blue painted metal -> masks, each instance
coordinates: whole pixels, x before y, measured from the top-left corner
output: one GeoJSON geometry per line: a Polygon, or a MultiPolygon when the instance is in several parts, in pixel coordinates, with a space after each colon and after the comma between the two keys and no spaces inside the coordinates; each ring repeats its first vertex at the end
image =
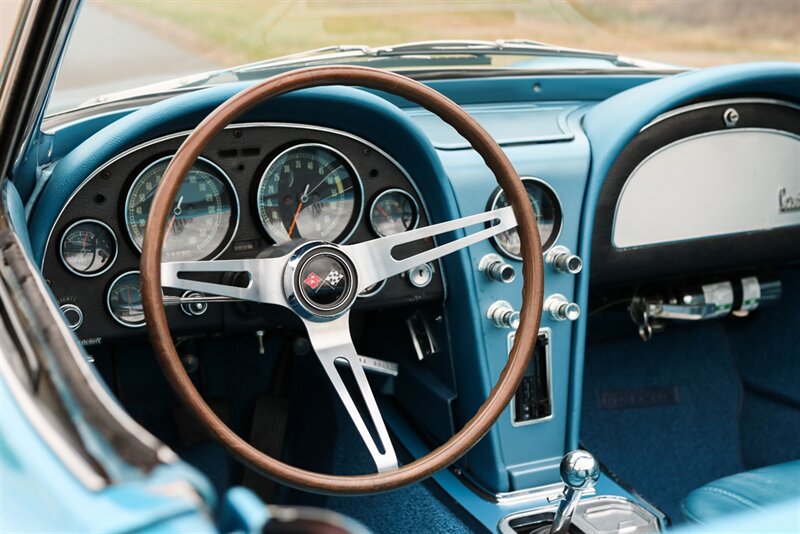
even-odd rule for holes
{"type": "MultiPolygon", "coordinates": [[[[584,118],[584,128],[591,146],[592,165],[583,206],[579,252],[584,260],[584,268],[578,279],[577,301],[583,309],[587,309],[591,260],[591,245],[596,206],[602,185],[609,170],[620,153],[641,129],[660,114],[692,101],[736,95],[763,95],[796,100],[800,97],[800,64],[775,62],[724,66],[689,72],[640,86],[608,99],[592,109],[584,118]]],[[[568,436],[570,447],[576,446],[579,439],[580,412],[583,369],[583,350],[574,353],[570,384],[570,407],[571,419],[568,436]]],[[[585,346],[586,322],[581,320],[576,326],[572,344],[581,348],[585,346]]]]}
{"type": "Polygon", "coordinates": [[[171,522],[175,521],[197,532],[214,532],[214,526],[210,518],[197,512],[198,503],[168,489],[172,487],[188,488],[192,482],[204,484],[198,473],[184,464],[164,465],[149,474],[132,475],[126,480],[96,491],[89,489],[69,471],[32,426],[3,381],[0,385],[0,417],[3,422],[3,431],[0,437],[0,471],[3,475],[3,482],[0,486],[0,500],[3,504],[3,512],[0,516],[0,532],[28,531],[119,532],[159,527],[162,532],[172,531],[171,522]]]}
{"type": "MultiPolygon", "coordinates": [[[[571,348],[571,324],[544,317],[541,325],[551,329],[552,364],[553,418],[536,424],[513,427],[509,407],[487,437],[468,455],[467,464],[471,473],[482,484],[493,491],[505,492],[558,481],[557,467],[564,452],[567,421],[568,382],[571,348]]],[[[499,377],[507,358],[508,330],[498,329],[483,315],[494,300],[507,300],[518,310],[521,304],[522,280],[519,276],[511,285],[490,281],[475,268],[483,255],[498,252],[488,240],[469,247],[467,261],[459,267],[470,276],[469,284],[475,288],[476,298],[468,308],[457,309],[447,317],[455,333],[467,321],[473,321],[478,334],[471,352],[454,352],[460,393],[458,417],[460,424],[473,415],[499,377]],[[481,315],[474,317],[474,310],[479,310],[481,315]]],[[[569,119],[568,126],[574,139],[570,142],[506,147],[506,151],[520,176],[533,176],[544,180],[556,190],[564,210],[563,228],[557,243],[575,250],[577,246],[584,186],[589,167],[589,146],[579,127],[580,113],[576,111],[569,119]]],[[[476,152],[470,151],[441,151],[440,156],[454,189],[461,212],[465,215],[484,211],[497,183],[476,152]]],[[[572,299],[575,292],[575,277],[548,270],[545,279],[545,294],[561,293],[572,299]]],[[[520,270],[522,264],[515,260],[507,260],[520,270]]]]}

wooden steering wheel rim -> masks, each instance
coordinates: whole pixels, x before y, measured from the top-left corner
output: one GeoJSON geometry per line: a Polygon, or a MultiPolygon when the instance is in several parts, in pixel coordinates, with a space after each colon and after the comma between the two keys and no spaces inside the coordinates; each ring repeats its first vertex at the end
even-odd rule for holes
{"type": "Polygon", "coordinates": [[[269,78],[240,92],[219,106],[200,123],[182,144],[166,169],[153,201],[143,241],[140,267],[143,305],[151,340],[162,369],[178,396],[215,438],[243,463],[268,477],[292,487],[324,494],[366,494],[384,492],[417,482],[452,464],[467,452],[487,433],[510,402],[526,370],[538,336],[543,300],[543,257],[536,219],[524,187],[508,158],[488,133],[470,116],[451,100],[425,85],[398,74],[365,67],[345,66],[323,66],[292,71],[269,78]],[[170,334],[161,291],[161,255],[167,220],[182,180],[211,139],[239,116],[256,105],[282,94],[305,88],[332,85],[355,86],[385,91],[402,97],[436,114],[463,136],[482,157],[504,191],[517,219],[523,259],[523,291],[519,327],[505,367],[498,381],[474,417],[446,442],[428,454],[395,470],[366,475],[342,476],[316,473],[288,465],[257,450],[225,425],[202,398],[184,369],[170,334]]]}

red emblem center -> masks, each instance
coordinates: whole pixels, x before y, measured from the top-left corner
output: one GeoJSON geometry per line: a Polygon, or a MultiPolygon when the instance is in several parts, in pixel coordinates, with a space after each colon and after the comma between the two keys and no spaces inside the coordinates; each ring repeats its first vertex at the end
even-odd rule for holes
{"type": "Polygon", "coordinates": [[[322,280],[316,273],[312,272],[303,280],[303,283],[310,287],[312,289],[316,289],[319,284],[320,284],[322,280]]]}

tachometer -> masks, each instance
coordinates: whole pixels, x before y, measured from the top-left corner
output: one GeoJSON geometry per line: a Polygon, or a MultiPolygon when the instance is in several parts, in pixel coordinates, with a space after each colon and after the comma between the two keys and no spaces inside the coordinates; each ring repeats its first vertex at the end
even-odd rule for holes
{"type": "Polygon", "coordinates": [[[262,177],[258,187],[256,203],[260,220],[268,235],[278,244],[295,238],[316,239],[334,242],[346,240],[357,225],[361,213],[362,185],[354,167],[342,153],[325,145],[309,143],[295,146],[283,151],[269,164],[262,177]]]}
{"type": "MultiPolygon", "coordinates": [[[[562,214],[559,200],[552,188],[540,179],[529,177],[521,177],[537,219],[537,223],[543,251],[547,251],[557,240],[561,230],[562,220],[562,214]]],[[[498,249],[504,254],[512,258],[521,260],[521,246],[518,233],[516,228],[497,235],[493,239],[498,249]]],[[[501,188],[497,188],[490,199],[489,209],[498,209],[509,205],[501,188]]]]}
{"type": "Polygon", "coordinates": [[[77,275],[86,277],[97,276],[108,270],[114,262],[118,252],[118,245],[116,237],[110,227],[101,221],[90,219],[84,219],[74,223],[67,228],[62,237],[60,244],[60,256],[67,269],[77,275]]]}
{"type": "MultiPolygon", "coordinates": [[[[199,157],[186,176],[177,194],[169,220],[162,255],[163,260],[198,260],[214,258],[220,254],[232,239],[238,223],[238,200],[232,183],[228,177],[219,167],[207,160],[199,157]]],[[[171,157],[166,157],[152,163],[139,174],[131,186],[125,203],[125,220],[129,235],[137,249],[141,250],[145,228],[154,195],[171,157]]]]}

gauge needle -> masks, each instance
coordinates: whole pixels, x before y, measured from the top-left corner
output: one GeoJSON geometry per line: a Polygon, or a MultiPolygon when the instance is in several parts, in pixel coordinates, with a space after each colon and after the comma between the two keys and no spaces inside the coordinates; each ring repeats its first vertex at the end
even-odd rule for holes
{"type": "Polygon", "coordinates": [[[376,209],[383,215],[385,219],[390,220],[390,218],[389,214],[387,214],[385,210],[384,211],[380,205],[376,205],[376,209]]]}
{"type": "Polygon", "coordinates": [[[298,217],[301,211],[303,204],[303,198],[306,198],[307,194],[308,194],[309,184],[307,184],[303,193],[300,197],[297,208],[288,232],[290,238],[296,225],[298,217]]]}
{"type": "Polygon", "coordinates": [[[181,205],[184,197],[182,195],[179,199],[177,204],[173,211],[173,215],[170,220],[165,234],[165,239],[170,233],[176,219],[178,215],[181,211],[181,205]]]}

